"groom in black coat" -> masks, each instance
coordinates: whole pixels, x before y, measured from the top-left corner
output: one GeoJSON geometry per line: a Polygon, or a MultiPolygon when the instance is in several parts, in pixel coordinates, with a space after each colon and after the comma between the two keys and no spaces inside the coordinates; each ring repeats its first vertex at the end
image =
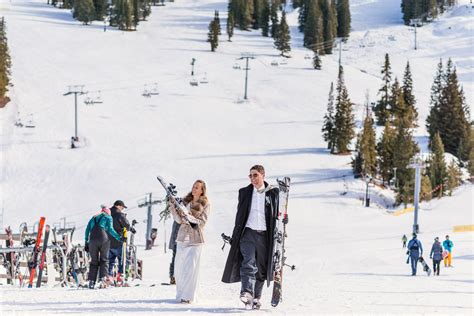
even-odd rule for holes
{"type": "Polygon", "coordinates": [[[241,282],[240,300],[246,304],[253,304],[254,308],[259,308],[263,286],[266,280],[268,287],[273,278],[273,238],[279,204],[279,192],[278,188],[271,187],[264,181],[265,173],[264,167],[260,165],[255,165],[250,170],[249,176],[251,184],[239,190],[238,204],[230,251],[227,260],[223,275],[222,282],[228,283],[241,282]]]}

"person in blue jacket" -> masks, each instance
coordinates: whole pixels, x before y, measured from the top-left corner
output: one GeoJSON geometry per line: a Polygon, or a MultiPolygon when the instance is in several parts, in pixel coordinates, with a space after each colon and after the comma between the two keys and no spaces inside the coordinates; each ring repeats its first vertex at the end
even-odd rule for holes
{"type": "Polygon", "coordinates": [[[452,267],[452,249],[454,246],[453,242],[449,239],[449,235],[446,235],[446,238],[443,244],[444,249],[448,252],[448,254],[444,259],[444,266],[447,267],[452,267]]]}
{"type": "Polygon", "coordinates": [[[433,275],[439,275],[440,271],[440,263],[442,259],[443,247],[442,247],[438,237],[436,237],[432,246],[430,254],[430,257],[433,261],[433,275]]]}
{"type": "Polygon", "coordinates": [[[108,284],[108,255],[110,246],[110,242],[107,232],[114,238],[119,241],[124,241],[124,238],[119,235],[113,228],[113,220],[109,209],[104,206],[102,206],[100,213],[95,215],[89,220],[85,233],[85,250],[90,253],[91,259],[88,280],[89,278],[89,288],[94,289],[97,278],[97,274],[99,273],[99,278],[101,281],[101,287],[106,287],[108,284]]]}
{"type": "Polygon", "coordinates": [[[415,276],[417,271],[417,264],[419,260],[419,257],[423,255],[423,250],[421,242],[417,239],[417,237],[416,233],[413,233],[413,237],[409,242],[407,248],[408,249],[407,254],[409,254],[411,262],[412,276],[415,276]]]}

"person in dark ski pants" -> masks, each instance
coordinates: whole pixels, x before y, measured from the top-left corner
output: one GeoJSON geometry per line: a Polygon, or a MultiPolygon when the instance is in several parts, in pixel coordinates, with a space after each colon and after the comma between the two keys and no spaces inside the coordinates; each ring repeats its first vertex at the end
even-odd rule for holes
{"type": "Polygon", "coordinates": [[[433,275],[439,275],[440,271],[440,263],[442,259],[443,248],[440,242],[438,237],[436,237],[432,246],[430,253],[430,257],[433,261],[433,275]]]}
{"type": "Polygon", "coordinates": [[[122,241],[122,237],[114,230],[112,223],[112,218],[110,214],[110,210],[103,206],[99,214],[95,215],[89,220],[85,233],[85,250],[90,253],[91,259],[88,280],[89,278],[89,288],[93,289],[97,279],[97,275],[99,272],[99,278],[103,283],[107,283],[108,273],[108,256],[110,244],[108,232],[115,240],[122,241]]]}
{"type": "Polygon", "coordinates": [[[407,243],[407,236],[404,234],[402,237],[402,248],[405,248],[407,243]]]}
{"type": "Polygon", "coordinates": [[[411,263],[412,275],[412,276],[416,275],[417,269],[417,264],[419,260],[419,257],[423,255],[423,250],[421,242],[417,239],[417,235],[413,232],[413,237],[409,242],[407,248],[408,249],[407,254],[409,254],[411,263]]]}
{"type": "Polygon", "coordinates": [[[170,283],[172,285],[176,284],[175,275],[174,271],[177,246],[177,242],[176,241],[178,235],[179,227],[180,229],[180,224],[175,221],[173,221],[172,230],[169,242],[169,249],[172,250],[172,259],[170,263],[169,271],[170,283]]]}
{"type": "Polygon", "coordinates": [[[260,165],[251,166],[249,177],[251,183],[246,187],[239,189],[238,203],[234,229],[231,238],[231,246],[221,282],[228,283],[241,282],[240,300],[246,305],[253,304],[253,308],[259,309],[261,305],[260,300],[265,280],[268,287],[273,279],[273,237],[279,205],[279,191],[277,187],[266,190],[268,183],[264,181],[265,173],[264,167],[260,165]]]}
{"type": "MultiPolygon", "coordinates": [[[[110,209],[113,222],[113,228],[122,238],[124,234],[123,229],[125,228],[132,233],[135,234],[136,230],[132,227],[126,217],[126,214],[122,212],[126,207],[123,201],[117,200],[114,204],[110,209]]],[[[110,243],[109,257],[108,274],[113,277],[113,269],[115,264],[115,260],[118,259],[118,265],[117,282],[121,282],[123,280],[121,278],[123,274],[123,264],[122,259],[126,260],[126,258],[122,258],[123,245],[123,241],[118,241],[113,238],[109,235],[110,243]]]]}

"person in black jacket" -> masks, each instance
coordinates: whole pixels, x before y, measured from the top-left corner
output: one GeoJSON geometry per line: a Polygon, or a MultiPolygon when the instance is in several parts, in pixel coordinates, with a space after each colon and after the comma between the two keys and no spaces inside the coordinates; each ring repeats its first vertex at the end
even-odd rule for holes
{"type": "MultiPolygon", "coordinates": [[[[117,200],[114,204],[110,209],[113,222],[113,227],[116,232],[123,238],[123,229],[125,228],[132,233],[136,232],[134,228],[130,226],[130,224],[126,217],[126,214],[122,212],[126,207],[123,201],[117,200]]],[[[113,277],[113,269],[115,264],[115,260],[118,259],[118,271],[116,281],[121,282],[122,281],[121,277],[123,274],[123,264],[122,260],[126,260],[126,258],[122,258],[123,242],[120,242],[114,239],[111,239],[109,254],[109,275],[113,277]]]]}
{"type": "Polygon", "coordinates": [[[240,300],[247,305],[253,305],[254,309],[259,309],[263,286],[266,280],[268,287],[273,278],[272,256],[273,252],[273,238],[278,210],[279,188],[272,188],[264,181],[265,173],[264,167],[260,165],[251,166],[249,177],[252,184],[239,190],[237,213],[231,241],[231,246],[221,281],[225,283],[241,282],[240,300]]]}

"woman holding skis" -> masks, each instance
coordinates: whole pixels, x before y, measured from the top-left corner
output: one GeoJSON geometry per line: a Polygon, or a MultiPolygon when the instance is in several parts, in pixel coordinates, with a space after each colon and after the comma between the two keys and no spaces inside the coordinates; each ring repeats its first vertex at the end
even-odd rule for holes
{"type": "Polygon", "coordinates": [[[208,218],[210,211],[210,205],[206,193],[206,183],[202,180],[196,180],[190,192],[183,199],[184,208],[177,208],[175,199],[171,197],[168,202],[172,214],[175,221],[179,224],[181,224],[176,238],[177,246],[175,262],[175,274],[177,290],[176,299],[182,303],[190,303],[196,301],[196,292],[199,273],[200,259],[203,244],[204,244],[203,230],[208,218]]]}

